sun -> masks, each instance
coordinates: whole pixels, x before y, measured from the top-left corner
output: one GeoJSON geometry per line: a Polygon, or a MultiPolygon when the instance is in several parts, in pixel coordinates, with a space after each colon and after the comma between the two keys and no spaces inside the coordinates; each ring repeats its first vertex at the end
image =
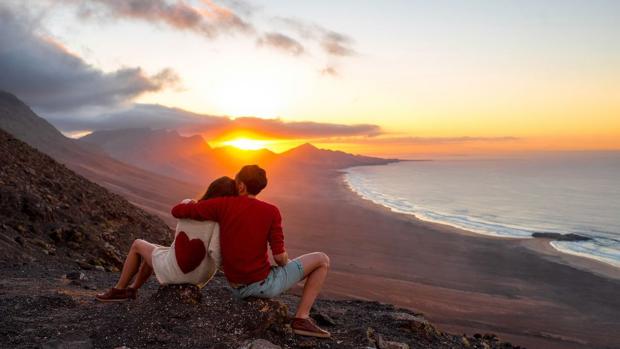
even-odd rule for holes
{"type": "Polygon", "coordinates": [[[230,146],[243,150],[257,150],[261,149],[266,148],[269,142],[263,140],[259,140],[246,138],[235,138],[237,139],[230,140],[222,143],[223,145],[230,146]]]}

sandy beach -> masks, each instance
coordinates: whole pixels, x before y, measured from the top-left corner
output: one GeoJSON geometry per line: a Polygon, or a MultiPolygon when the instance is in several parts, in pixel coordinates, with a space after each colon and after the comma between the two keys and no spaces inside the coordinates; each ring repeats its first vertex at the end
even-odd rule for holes
{"type": "Polygon", "coordinates": [[[347,187],[338,171],[282,176],[274,175],[262,199],[276,203],[281,209],[284,219],[287,246],[292,256],[321,249],[331,256],[332,270],[324,292],[325,297],[352,297],[390,303],[422,312],[442,329],[456,333],[496,333],[503,339],[532,348],[565,348],[620,347],[620,273],[614,268],[598,262],[557,252],[543,239],[505,239],[482,236],[440,224],[425,222],[408,215],[399,214],[360,198],[347,187]]]}

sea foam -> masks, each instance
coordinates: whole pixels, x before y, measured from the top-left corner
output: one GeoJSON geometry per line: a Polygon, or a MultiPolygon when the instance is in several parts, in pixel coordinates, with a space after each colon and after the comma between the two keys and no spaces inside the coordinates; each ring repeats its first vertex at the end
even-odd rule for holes
{"type": "Polygon", "coordinates": [[[398,213],[412,215],[420,219],[448,225],[483,235],[506,238],[531,238],[532,234],[545,232],[562,234],[573,233],[592,239],[587,241],[551,241],[551,246],[560,252],[593,259],[620,268],[620,200],[620,181],[616,174],[620,167],[620,153],[613,156],[594,161],[589,158],[586,166],[575,159],[548,160],[492,161],[483,162],[467,161],[404,162],[382,166],[371,166],[350,168],[345,171],[344,179],[349,188],[361,197],[398,213]]]}

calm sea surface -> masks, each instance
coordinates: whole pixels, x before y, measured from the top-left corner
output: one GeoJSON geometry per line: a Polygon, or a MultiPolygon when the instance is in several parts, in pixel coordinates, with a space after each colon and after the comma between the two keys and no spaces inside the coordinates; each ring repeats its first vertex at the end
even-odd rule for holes
{"type": "Polygon", "coordinates": [[[345,178],[350,188],[364,198],[401,213],[414,215],[420,219],[448,224],[477,233],[510,238],[530,237],[533,232],[574,233],[593,238],[591,241],[581,242],[552,241],[551,245],[559,251],[591,258],[620,267],[620,152],[591,153],[571,153],[536,155],[518,158],[475,160],[440,160],[416,162],[403,162],[382,166],[359,167],[348,169],[345,178]]]}

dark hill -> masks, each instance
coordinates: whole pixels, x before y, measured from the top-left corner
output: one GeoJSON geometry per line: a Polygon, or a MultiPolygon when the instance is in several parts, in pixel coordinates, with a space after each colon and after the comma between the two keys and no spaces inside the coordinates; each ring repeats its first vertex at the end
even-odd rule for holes
{"type": "Polygon", "coordinates": [[[150,172],[112,158],[96,147],[65,137],[47,121],[37,115],[25,104],[12,94],[0,90],[0,128],[41,151],[83,176],[126,198],[131,202],[167,220],[170,207],[181,199],[198,195],[204,189],[200,186],[193,185],[172,178],[150,172]]]}
{"type": "Polygon", "coordinates": [[[0,90],[0,127],[17,138],[40,150],[44,149],[55,154],[61,152],[70,152],[74,147],[75,142],[65,137],[53,126],[45,120],[40,118],[25,104],[12,94],[0,90]]]}
{"type": "Polygon", "coordinates": [[[2,257],[5,261],[40,262],[49,259],[72,263],[79,263],[86,267],[99,265],[111,269],[120,267],[130,243],[137,238],[145,238],[162,243],[171,237],[171,231],[162,220],[130,204],[127,200],[91,182],[4,131],[0,129],[0,243],[2,247],[2,257]]]}

